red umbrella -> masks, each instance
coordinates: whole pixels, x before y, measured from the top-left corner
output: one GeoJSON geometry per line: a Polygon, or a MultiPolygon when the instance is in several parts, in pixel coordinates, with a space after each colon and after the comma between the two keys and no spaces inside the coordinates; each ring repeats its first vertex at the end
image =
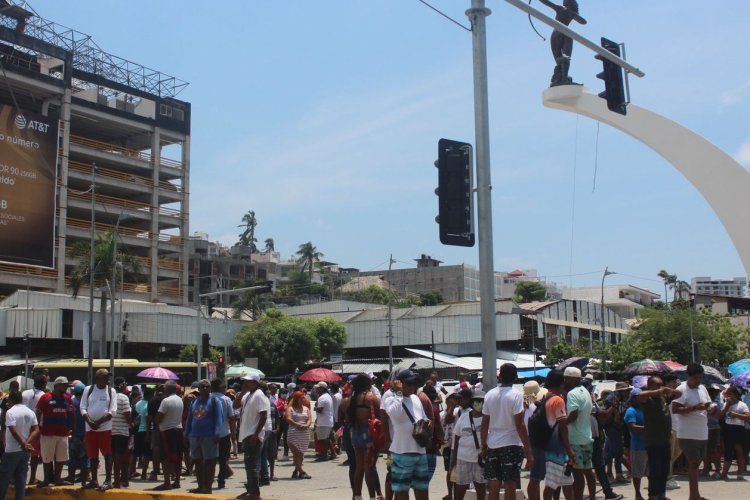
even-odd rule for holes
{"type": "Polygon", "coordinates": [[[144,370],[137,374],[138,377],[151,379],[164,380],[177,380],[180,378],[173,372],[165,368],[159,367],[152,367],[144,370]]]}
{"type": "Polygon", "coordinates": [[[685,365],[683,365],[675,361],[663,361],[664,365],[668,366],[672,371],[680,370],[685,368],[685,365]]]}
{"type": "Polygon", "coordinates": [[[314,368],[303,373],[298,379],[304,382],[317,382],[321,381],[328,382],[337,382],[342,381],[341,377],[337,374],[329,369],[323,368],[314,368]]]}

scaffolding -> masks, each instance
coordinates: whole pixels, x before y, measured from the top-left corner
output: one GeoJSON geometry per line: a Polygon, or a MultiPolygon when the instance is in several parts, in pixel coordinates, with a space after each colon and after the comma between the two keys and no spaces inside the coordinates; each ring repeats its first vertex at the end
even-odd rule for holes
{"type": "MultiPolygon", "coordinates": [[[[0,3],[0,25],[13,30],[21,30],[25,34],[61,48],[72,53],[73,69],[90,74],[160,97],[175,97],[188,86],[187,82],[103,51],[94,41],[91,36],[42,18],[24,1],[4,2],[0,3]],[[20,19],[18,13],[20,9],[27,11],[31,16],[25,19],[20,19]],[[4,12],[3,3],[7,3],[14,8],[13,14],[4,12]]],[[[77,81],[79,85],[85,82],[77,81]]]]}

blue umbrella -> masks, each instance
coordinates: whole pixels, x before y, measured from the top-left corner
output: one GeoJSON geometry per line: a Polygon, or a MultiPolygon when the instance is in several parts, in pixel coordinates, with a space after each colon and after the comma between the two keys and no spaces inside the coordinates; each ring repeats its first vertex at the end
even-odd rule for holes
{"type": "Polygon", "coordinates": [[[737,375],[741,373],[750,371],[750,359],[742,359],[733,363],[728,366],[728,371],[730,375],[737,375]]]}
{"type": "Polygon", "coordinates": [[[750,371],[746,371],[733,376],[729,379],[729,383],[736,386],[743,388],[747,387],[750,380],[750,371]]]}

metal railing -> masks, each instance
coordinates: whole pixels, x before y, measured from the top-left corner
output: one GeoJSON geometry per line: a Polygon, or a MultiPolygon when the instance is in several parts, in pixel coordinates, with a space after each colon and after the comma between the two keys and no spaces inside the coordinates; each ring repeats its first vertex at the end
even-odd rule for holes
{"type": "MultiPolygon", "coordinates": [[[[96,202],[147,213],[155,213],[167,217],[172,217],[180,219],[184,219],[183,213],[179,210],[162,206],[154,207],[149,204],[141,202],[99,194],[97,192],[96,197],[96,202]]],[[[68,197],[90,203],[92,197],[91,193],[79,192],[72,190],[68,190],[68,197]]]]}
{"type": "MultiPolygon", "coordinates": [[[[150,187],[153,182],[151,178],[104,168],[97,166],[97,177],[102,177],[111,178],[131,183],[139,184],[150,187]]],[[[69,169],[92,176],[92,164],[69,160],[69,169]]],[[[165,190],[177,193],[182,193],[182,187],[166,181],[159,181],[159,187],[165,190]]]]}
{"type": "Polygon", "coordinates": [[[42,268],[33,266],[27,266],[22,264],[0,263],[0,272],[5,272],[24,275],[47,277],[57,277],[57,270],[55,269],[42,268]]]}
{"type": "MultiPolygon", "coordinates": [[[[137,160],[146,162],[150,164],[152,160],[152,154],[136,150],[122,147],[100,141],[70,134],[70,142],[81,146],[87,147],[111,154],[125,156],[137,160]]],[[[160,165],[180,169],[184,168],[182,162],[168,158],[160,157],[159,160],[160,165]]]]}
{"type": "MultiPolygon", "coordinates": [[[[166,242],[176,245],[181,245],[183,242],[183,238],[177,235],[173,235],[164,233],[154,233],[124,226],[119,226],[117,231],[121,234],[147,240],[159,239],[159,241],[166,242]]],[[[91,227],[91,221],[72,218],[67,218],[67,222],[68,226],[79,229],[83,229],[89,231],[91,227]]],[[[112,232],[115,228],[112,224],[96,223],[95,228],[99,231],[107,231],[112,232]]]]}

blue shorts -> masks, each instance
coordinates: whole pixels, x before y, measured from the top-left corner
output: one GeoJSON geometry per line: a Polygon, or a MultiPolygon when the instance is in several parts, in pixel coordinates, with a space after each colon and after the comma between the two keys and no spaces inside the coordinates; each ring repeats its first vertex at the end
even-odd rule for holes
{"type": "Polygon", "coordinates": [[[369,433],[369,428],[367,424],[354,424],[350,429],[350,433],[352,446],[356,449],[367,448],[371,440],[369,433]]]}
{"type": "Polygon", "coordinates": [[[546,455],[544,450],[536,448],[532,448],[534,460],[533,466],[531,468],[529,476],[531,480],[540,481],[544,481],[546,474],[546,455]]]}
{"type": "Polygon", "coordinates": [[[77,469],[89,467],[89,463],[84,442],[79,438],[75,437],[71,437],[68,442],[69,459],[68,461],[68,465],[77,469]]]}
{"type": "Polygon", "coordinates": [[[214,441],[214,437],[189,437],[190,447],[190,455],[193,460],[214,460],[218,457],[219,447],[219,443],[214,441]]]}
{"type": "Polygon", "coordinates": [[[411,489],[424,491],[428,490],[430,477],[427,458],[426,454],[409,453],[405,454],[392,453],[391,478],[391,484],[393,492],[407,492],[411,489]]]}

